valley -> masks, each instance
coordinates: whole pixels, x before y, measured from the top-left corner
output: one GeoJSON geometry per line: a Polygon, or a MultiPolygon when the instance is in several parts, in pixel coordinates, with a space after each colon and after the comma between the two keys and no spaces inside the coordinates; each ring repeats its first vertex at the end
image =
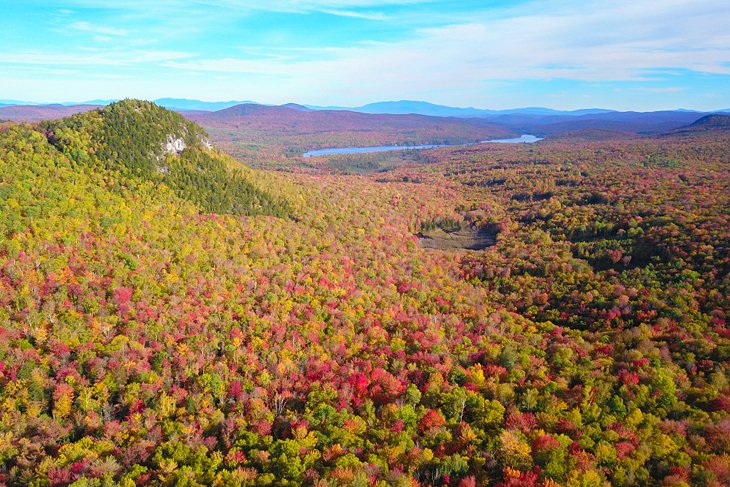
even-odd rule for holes
{"type": "Polygon", "coordinates": [[[482,1],[383,0],[165,1],[29,0],[3,2],[0,22],[0,487],[730,487],[730,0],[482,1]]]}
{"type": "Polygon", "coordinates": [[[34,125],[6,123],[0,133],[0,480],[13,485],[425,485],[477,486],[725,485],[728,475],[730,333],[727,326],[730,290],[730,136],[722,115],[659,134],[595,139],[569,131],[534,144],[481,144],[389,153],[300,158],[304,148],[367,144],[424,143],[520,135],[490,123],[448,119],[307,112],[246,107],[190,116],[208,129],[150,103],[128,100],[94,111],[34,125]],[[181,151],[163,151],[170,138],[186,141],[181,151]]]}

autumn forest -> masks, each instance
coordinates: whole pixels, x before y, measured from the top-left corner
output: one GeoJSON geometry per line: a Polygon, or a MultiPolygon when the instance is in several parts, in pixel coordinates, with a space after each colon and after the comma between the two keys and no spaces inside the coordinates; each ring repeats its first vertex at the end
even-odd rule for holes
{"type": "Polygon", "coordinates": [[[126,100],[54,120],[0,123],[0,485],[88,487],[122,485],[497,487],[730,486],[730,116],[711,116],[676,129],[629,133],[575,125],[534,144],[475,143],[520,134],[515,127],[468,119],[241,108],[211,114],[176,113],[149,102],[126,100]],[[440,148],[304,158],[300,154],[311,148],[424,143],[463,144],[440,148]]]}

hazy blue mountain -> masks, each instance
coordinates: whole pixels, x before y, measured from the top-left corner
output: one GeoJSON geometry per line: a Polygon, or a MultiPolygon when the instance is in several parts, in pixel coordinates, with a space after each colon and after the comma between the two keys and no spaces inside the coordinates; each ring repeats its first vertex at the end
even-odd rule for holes
{"type": "MultiPolygon", "coordinates": [[[[472,119],[473,123],[498,124],[515,132],[535,134],[545,136],[579,130],[605,130],[626,133],[660,133],[677,129],[693,122],[702,116],[711,113],[685,109],[645,112],[619,111],[596,108],[564,111],[540,107],[529,107],[499,110],[454,107],[413,100],[402,100],[371,103],[360,107],[319,106],[290,103],[278,106],[302,112],[317,111],[348,111],[374,115],[422,115],[436,117],[451,117],[472,119]]],[[[75,111],[86,111],[91,106],[104,106],[116,100],[91,100],[78,104],[73,103],[47,104],[0,99],[4,119],[17,120],[38,120],[42,117],[55,118],[68,115],[66,108],[75,111]]],[[[153,101],[162,107],[183,112],[214,112],[245,104],[247,112],[277,106],[246,101],[223,101],[211,102],[192,99],[170,98],[160,98],[153,101]]],[[[730,113],[730,109],[712,111],[712,113],[730,113]]]]}
{"type": "Polygon", "coordinates": [[[563,116],[580,116],[588,114],[610,113],[614,110],[593,108],[570,111],[562,111],[539,107],[532,107],[501,110],[480,109],[471,107],[463,108],[434,104],[422,101],[403,100],[399,101],[389,101],[372,103],[359,107],[327,107],[307,105],[308,108],[316,110],[347,110],[375,114],[416,114],[432,116],[472,118],[490,117],[502,115],[517,114],[540,116],[558,115],[563,116]]]}
{"type": "Polygon", "coordinates": [[[306,105],[307,108],[319,111],[327,110],[338,111],[351,111],[372,114],[410,114],[445,117],[458,117],[467,118],[487,116],[500,113],[497,111],[472,108],[460,108],[434,104],[427,102],[402,100],[404,101],[393,101],[377,102],[358,107],[328,106],[306,105]]]}
{"type": "Polygon", "coordinates": [[[169,109],[180,110],[216,111],[242,104],[256,103],[249,101],[231,101],[209,102],[189,99],[167,98],[162,98],[154,100],[156,104],[169,109]]]}
{"type": "Polygon", "coordinates": [[[49,120],[67,117],[74,114],[93,110],[99,107],[98,105],[68,105],[55,104],[51,105],[16,105],[0,106],[0,119],[22,122],[37,122],[43,120],[49,120]]]}
{"type": "Polygon", "coordinates": [[[286,103],[288,104],[279,105],[282,107],[289,108],[301,111],[310,111],[314,110],[306,106],[294,103],[286,103]]]}
{"type": "Polygon", "coordinates": [[[496,111],[471,108],[460,108],[444,106],[421,101],[413,101],[404,100],[400,101],[391,101],[372,103],[351,110],[367,113],[380,114],[416,114],[433,116],[460,117],[479,117],[499,113],[496,111]]]}
{"type": "Polygon", "coordinates": [[[614,110],[594,108],[583,109],[568,111],[563,111],[540,107],[527,107],[525,108],[511,109],[501,110],[497,111],[497,114],[518,114],[544,116],[573,116],[575,117],[587,115],[596,115],[614,113],[618,113],[614,110]]]}
{"type": "Polygon", "coordinates": [[[22,101],[18,100],[6,99],[0,99],[0,105],[7,106],[16,106],[21,105],[25,106],[32,105],[38,105],[38,103],[22,101]]]}
{"type": "Polygon", "coordinates": [[[516,131],[522,131],[540,136],[552,136],[556,134],[584,130],[607,130],[628,133],[640,134],[661,133],[673,130],[692,123],[704,115],[700,112],[674,111],[659,111],[655,112],[616,112],[594,113],[575,116],[555,115],[505,114],[495,117],[487,118],[490,122],[497,123],[511,128],[516,131]]]}
{"type": "Polygon", "coordinates": [[[88,100],[80,102],[61,102],[43,103],[31,101],[11,100],[0,100],[0,106],[22,106],[26,107],[35,106],[41,107],[44,106],[48,107],[61,106],[69,107],[76,106],[88,106],[86,105],[103,106],[114,102],[118,100],[103,100],[98,99],[94,100],[88,100]]]}
{"type": "MultiPolygon", "coordinates": [[[[89,105],[96,105],[105,106],[115,102],[120,101],[117,99],[94,99],[96,100],[91,100],[83,102],[80,104],[89,105]]],[[[69,106],[75,105],[78,103],[70,102],[68,103],[64,103],[64,105],[69,106]]]]}
{"type": "MultiPolygon", "coordinates": [[[[499,110],[484,109],[469,107],[454,107],[413,100],[402,100],[371,103],[358,107],[304,105],[295,103],[280,105],[302,111],[317,110],[344,110],[372,114],[411,114],[444,117],[475,118],[486,118],[491,119],[508,116],[523,116],[534,123],[538,119],[545,123],[551,122],[550,117],[588,117],[598,116],[602,118],[614,114],[622,118],[627,114],[634,114],[638,112],[622,112],[614,110],[591,108],[567,111],[538,107],[529,107],[499,110]]],[[[211,102],[193,99],[173,98],[160,98],[153,101],[158,105],[170,109],[181,111],[202,111],[211,112],[221,110],[242,104],[259,104],[252,101],[240,101],[236,100],[211,102]]],[[[113,99],[98,99],[81,102],[66,102],[56,103],[64,106],[85,105],[104,106],[119,100],[113,99]]],[[[704,112],[685,109],[669,110],[661,112],[646,112],[651,113],[699,114],[704,113],[730,113],[730,108],[704,112]]],[[[0,106],[46,106],[51,104],[4,99],[0,99],[0,106]]],[[[268,104],[260,105],[275,106],[268,104]]]]}

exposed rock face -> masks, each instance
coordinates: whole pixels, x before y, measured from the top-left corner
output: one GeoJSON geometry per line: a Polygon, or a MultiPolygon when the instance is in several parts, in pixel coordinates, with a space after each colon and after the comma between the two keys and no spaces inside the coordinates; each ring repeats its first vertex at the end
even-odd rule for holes
{"type": "Polygon", "coordinates": [[[168,136],[168,138],[163,151],[167,154],[180,154],[186,147],[185,141],[181,138],[173,138],[172,136],[168,136]]]}

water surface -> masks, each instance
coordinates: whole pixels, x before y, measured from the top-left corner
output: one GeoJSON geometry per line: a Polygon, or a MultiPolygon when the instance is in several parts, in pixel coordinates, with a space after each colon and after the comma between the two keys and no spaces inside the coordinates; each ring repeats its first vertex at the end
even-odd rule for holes
{"type": "Polygon", "coordinates": [[[523,134],[518,138],[502,139],[498,139],[483,141],[483,143],[489,142],[494,143],[534,143],[544,139],[535,136],[527,134],[523,134]]]}
{"type": "MultiPolygon", "coordinates": [[[[313,150],[304,153],[303,157],[349,154],[370,153],[393,151],[426,149],[442,147],[467,146],[476,144],[431,144],[429,145],[423,145],[401,146],[397,145],[387,146],[353,147],[329,148],[313,150]]],[[[525,134],[518,138],[485,140],[478,143],[533,143],[544,139],[529,134],[525,134]]]]}
{"type": "Polygon", "coordinates": [[[328,148],[309,151],[303,154],[303,157],[330,155],[369,153],[405,150],[409,150],[426,149],[440,147],[447,147],[452,145],[442,144],[432,144],[434,145],[392,146],[381,146],[359,147],[328,148]]]}

